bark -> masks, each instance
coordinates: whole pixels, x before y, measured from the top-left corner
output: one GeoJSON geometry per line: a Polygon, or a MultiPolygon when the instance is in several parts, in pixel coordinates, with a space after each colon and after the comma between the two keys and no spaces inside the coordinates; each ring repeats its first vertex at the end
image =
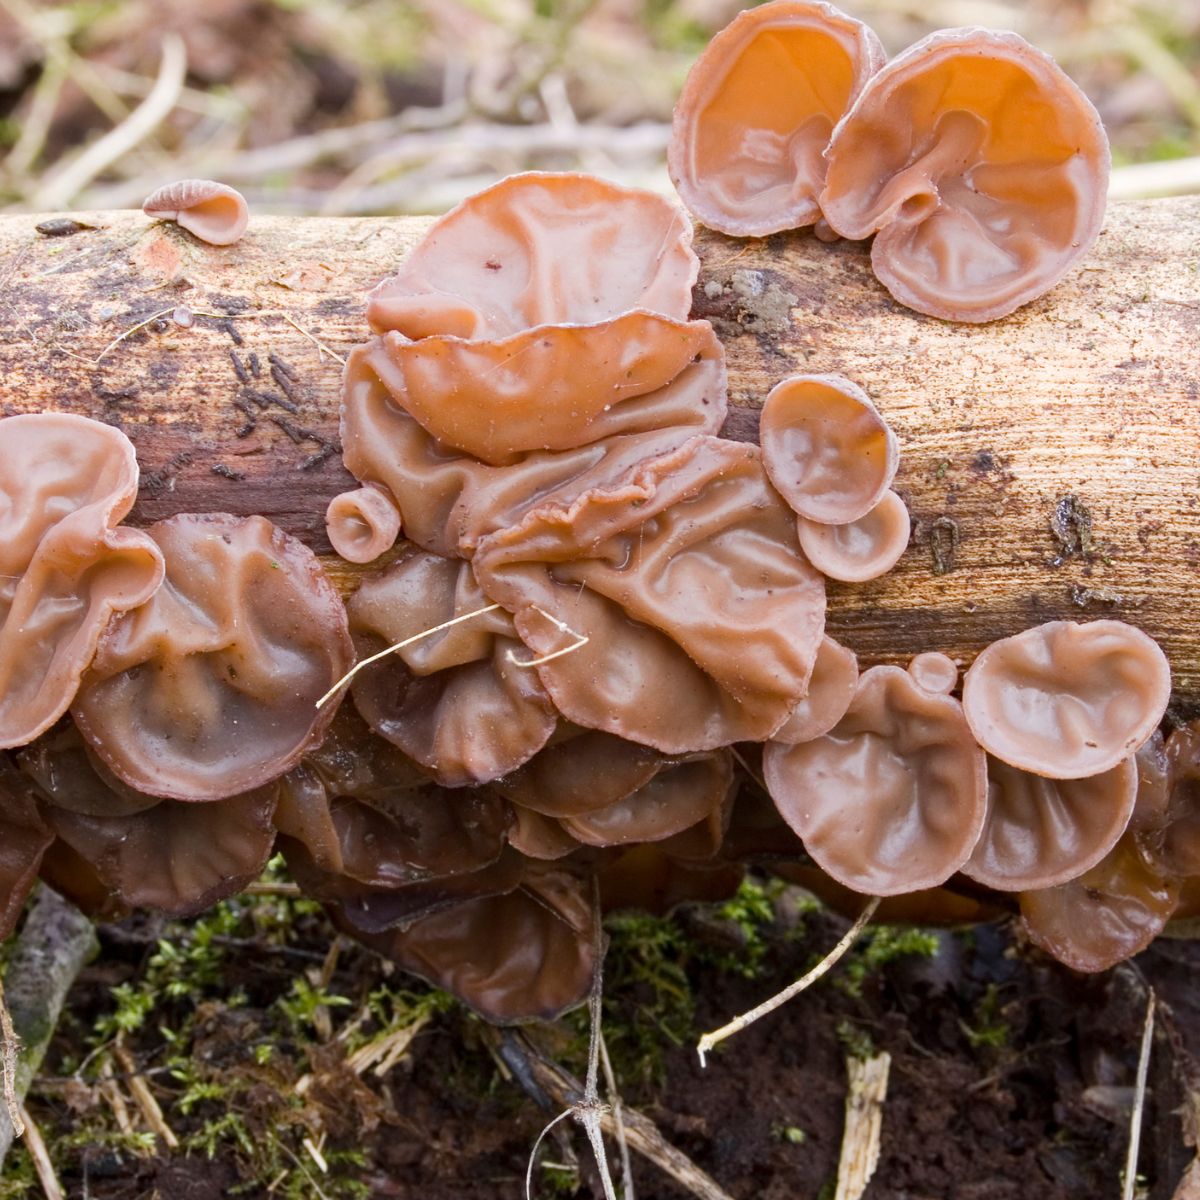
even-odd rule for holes
{"type": "MultiPolygon", "coordinates": [[[[873,278],[865,245],[822,245],[805,232],[743,243],[701,230],[696,241],[704,264],[694,310],[715,323],[728,348],[734,437],[754,436],[757,407],[772,384],[791,371],[841,371],[867,388],[898,432],[903,454],[897,486],[914,515],[914,543],[892,575],[868,585],[829,584],[830,630],[870,662],[900,662],[919,650],[942,649],[967,661],[990,641],[1052,618],[1125,617],[1157,638],[1171,657],[1181,706],[1200,704],[1200,626],[1193,605],[1200,564],[1200,197],[1112,205],[1106,232],[1083,267],[1041,300],[1005,320],[978,328],[925,318],[896,305],[873,278]]],[[[260,512],[326,554],[322,511],[329,498],[351,484],[337,453],[339,363],[311,339],[342,355],[365,336],[362,292],[391,269],[428,226],[427,219],[256,219],[238,247],[213,248],[135,213],[80,216],[93,226],[61,238],[37,233],[46,216],[0,217],[0,405],[5,413],[61,408],[109,420],[133,437],[143,466],[143,486],[133,520],[146,522],[180,511],[260,512]],[[119,335],[165,309],[168,313],[104,352],[119,335]],[[177,305],[196,313],[190,328],[170,320],[177,305]]],[[[349,585],[355,573],[341,565],[337,577],[349,585]]]]}

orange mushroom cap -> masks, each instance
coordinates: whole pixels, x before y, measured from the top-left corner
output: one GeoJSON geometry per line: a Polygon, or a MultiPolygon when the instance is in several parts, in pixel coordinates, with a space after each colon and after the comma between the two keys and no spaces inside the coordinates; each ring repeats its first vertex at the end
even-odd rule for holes
{"type": "Polygon", "coordinates": [[[232,187],[210,180],[187,179],[164,185],[151,194],[143,203],[143,211],[148,215],[173,221],[207,243],[223,246],[233,244],[242,238],[248,224],[249,210],[245,198],[232,187]]]}

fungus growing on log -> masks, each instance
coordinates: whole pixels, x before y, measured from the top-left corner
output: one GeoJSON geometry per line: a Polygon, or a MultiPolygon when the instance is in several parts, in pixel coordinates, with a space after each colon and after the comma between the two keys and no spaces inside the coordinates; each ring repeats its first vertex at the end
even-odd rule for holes
{"type": "Polygon", "coordinates": [[[679,205],[648,191],[624,188],[587,174],[530,172],[511,176],[475,194],[438,220],[393,276],[380,283],[367,297],[367,319],[377,333],[394,331],[413,339],[439,334],[472,339],[500,339],[537,325],[602,323],[635,309],[686,321],[700,264],[692,249],[693,229],[679,205]]]}
{"type": "Polygon", "coordinates": [[[373,562],[393,546],[400,534],[401,516],[389,493],[381,486],[369,484],[333,497],[326,510],[326,531],[333,549],[347,561],[362,564],[373,562]]]}
{"type": "Polygon", "coordinates": [[[959,672],[956,663],[946,655],[935,651],[918,654],[910,662],[907,669],[915,682],[927,692],[949,695],[957,685],[959,672]]]}
{"type": "Polygon", "coordinates": [[[839,882],[859,892],[884,896],[933,887],[946,881],[967,862],[983,827],[987,795],[985,758],[972,737],[958,702],[948,696],[925,691],[908,672],[892,667],[874,667],[861,675],[854,698],[842,720],[824,736],[793,746],[771,742],[764,751],[763,768],[767,786],[778,809],[820,867],[839,882]]]}
{"type": "Polygon", "coordinates": [[[762,407],[760,433],[764,466],[772,483],[796,514],[811,521],[829,525],[843,525],[867,516],[880,503],[895,477],[899,455],[896,437],[867,395],[851,381],[836,375],[794,375],[773,387],[762,407]]]}
{"type": "Polygon", "coordinates": [[[894,491],[887,491],[871,511],[861,518],[845,524],[823,524],[800,517],[796,518],[799,543],[809,560],[822,574],[839,581],[855,583],[865,582],[887,573],[900,559],[908,545],[911,531],[911,519],[904,501],[894,491]]]}
{"type": "Polygon", "coordinates": [[[1112,619],[1086,623],[1050,622],[994,643],[979,654],[963,679],[963,707],[975,737],[989,754],[1013,766],[1053,779],[1080,779],[1107,771],[1138,750],[1160,723],[1170,696],[1170,668],[1164,653],[1150,637],[1131,625],[1112,619]]]}
{"type": "Polygon", "coordinates": [[[20,917],[25,901],[36,882],[44,854],[54,840],[54,835],[41,814],[31,781],[20,772],[5,753],[0,752],[0,940],[7,938],[13,931],[20,917]]]}
{"type": "Polygon", "coordinates": [[[132,788],[152,795],[186,801],[213,800],[248,792],[280,776],[322,737],[337,706],[316,707],[316,702],[348,669],[354,657],[344,605],[311,551],[261,517],[183,514],[158,523],[146,531],[166,560],[166,581],[150,601],[110,624],[72,709],[81,732],[106,766],[132,788]]]}
{"type": "Polygon", "coordinates": [[[876,275],[898,301],[922,313],[957,321],[982,322],[1002,317],[1046,292],[1092,247],[1103,221],[1109,168],[1109,145],[1098,113],[1077,85],[1048,57],[1015,34],[972,28],[936,32],[907,50],[874,75],[834,132],[827,152],[828,170],[820,205],[827,221],[842,237],[860,239],[876,234],[871,257],[876,275]]]}
{"type": "Polygon", "coordinates": [[[57,412],[0,418],[0,748],[24,745],[51,727],[67,711],[110,617],[146,603],[163,581],[163,557],[155,543],[142,532],[117,526],[132,507],[137,492],[138,468],[132,444],[118,429],[87,418],[57,412]]]}
{"type": "Polygon", "coordinates": [[[164,185],[151,194],[142,205],[146,215],[172,221],[207,243],[220,246],[230,245],[241,239],[248,225],[249,211],[246,200],[239,192],[225,184],[207,180],[187,179],[164,185]]]}
{"type": "Polygon", "coordinates": [[[778,0],[743,12],[710,42],[690,71],[675,109],[668,159],[671,178],[686,206],[709,227],[736,236],[759,236],[815,223],[822,216],[818,202],[825,176],[824,154],[832,131],[870,77],[886,60],[884,49],[872,30],[828,4],[801,0],[778,0]]]}
{"type": "Polygon", "coordinates": [[[772,741],[795,745],[822,736],[835,726],[843,717],[853,698],[859,678],[859,669],[856,655],[826,635],[819,646],[807,692],[794,708],[783,725],[772,734],[772,741]]]}

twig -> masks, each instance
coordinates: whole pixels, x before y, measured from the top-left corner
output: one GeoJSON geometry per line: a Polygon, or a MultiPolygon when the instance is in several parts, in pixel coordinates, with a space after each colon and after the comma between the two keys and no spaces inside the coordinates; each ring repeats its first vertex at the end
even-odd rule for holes
{"type": "Polygon", "coordinates": [[[0,1054],[2,1054],[2,1077],[4,1101],[15,1137],[21,1137],[24,1133],[24,1126],[21,1117],[21,1107],[16,1086],[16,1068],[20,1047],[5,1000],[2,981],[0,983],[0,1054]]]}
{"type": "Polygon", "coordinates": [[[288,313],[282,313],[284,321],[295,329],[310,341],[317,346],[319,354],[323,352],[328,354],[340,364],[345,365],[346,359],[317,338],[313,334],[302,327],[288,313]]]}
{"type": "Polygon", "coordinates": [[[129,1109],[114,1073],[110,1056],[105,1055],[97,1071],[100,1077],[99,1090],[111,1109],[118,1128],[122,1134],[130,1135],[135,1131],[129,1113],[129,1109]]]}
{"type": "Polygon", "coordinates": [[[847,1060],[848,1089],[846,1100],[846,1117],[839,1162],[835,1200],[861,1200],[873,1174],[879,1158],[883,1108],[886,1097],[891,1060],[889,1054],[884,1052],[866,1059],[851,1057],[847,1060]]]}
{"type": "Polygon", "coordinates": [[[358,663],[329,689],[315,704],[318,709],[328,703],[342,688],[350,683],[362,669],[406,647],[444,630],[473,618],[497,610],[501,605],[493,604],[463,614],[394,644],[358,663]]]}
{"type": "Polygon", "coordinates": [[[122,122],[90,146],[64,168],[48,177],[33,197],[32,207],[38,210],[53,209],[69,204],[81,190],[109,166],[149,136],[174,107],[186,77],[187,55],[183,40],[178,34],[168,33],[163,36],[161,61],[155,84],[147,98],[122,122]]]}
{"type": "Polygon", "coordinates": [[[830,970],[851,947],[871,919],[880,902],[879,897],[873,897],[858,918],[834,948],[810,971],[783,990],[748,1012],[736,1017],[718,1030],[705,1034],[700,1038],[697,1049],[702,1069],[706,1064],[706,1055],[718,1044],[779,1007],[808,988],[830,970]]]}
{"type": "Polygon", "coordinates": [[[635,1193],[629,1149],[623,1118],[622,1103],[604,1038],[602,1032],[599,1041],[601,1064],[604,1072],[606,1088],[613,1117],[622,1166],[623,1200],[635,1200],[635,1193]]]}
{"type": "Polygon", "coordinates": [[[1200,191],[1200,156],[1165,161],[1134,164],[1115,169],[1111,174],[1108,193],[1109,200],[1121,200],[1185,194],[1200,191]]]}
{"type": "MultiPolygon", "coordinates": [[[[18,1100],[23,1100],[41,1064],[56,1026],[67,992],[96,944],[92,923],[50,888],[41,887],[29,913],[4,974],[6,999],[14,1030],[23,1045],[15,1071],[15,1089],[18,1100]]],[[[0,1107],[0,1165],[13,1141],[13,1127],[6,1111],[0,1107]]]]}
{"type": "Polygon", "coordinates": [[[46,1200],[64,1200],[64,1194],[58,1181],[46,1146],[38,1127],[23,1106],[20,1115],[25,1128],[26,1145],[33,1163],[46,1200]]]}
{"type": "Polygon", "coordinates": [[[1130,1123],[1130,1133],[1122,1194],[1123,1200],[1133,1200],[1135,1192],[1143,1113],[1152,1045],[1156,1004],[1156,994],[1151,987],[1148,996],[1135,1085],[1135,1094],[1130,1123]]]}
{"type": "Polygon", "coordinates": [[[169,1149],[178,1149],[180,1142],[165,1120],[160,1106],[150,1090],[144,1075],[139,1071],[129,1051],[119,1037],[113,1047],[113,1052],[125,1073],[125,1078],[134,1099],[151,1129],[164,1143],[169,1149]]]}

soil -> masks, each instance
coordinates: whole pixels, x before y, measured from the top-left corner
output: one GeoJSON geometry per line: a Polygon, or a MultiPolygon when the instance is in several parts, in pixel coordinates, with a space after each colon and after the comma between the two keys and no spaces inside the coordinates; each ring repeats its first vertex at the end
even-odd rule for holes
{"type": "MultiPolygon", "coordinates": [[[[702,948],[731,938],[729,927],[693,909],[682,916],[689,951],[680,963],[695,1002],[690,1031],[673,1045],[652,990],[617,965],[620,990],[606,993],[609,1031],[662,1049],[648,1064],[615,1053],[624,1101],[652,1119],[664,1136],[738,1200],[832,1199],[842,1133],[847,1053],[887,1051],[892,1058],[880,1157],[867,1200],[1102,1200],[1119,1197],[1138,1054],[1150,985],[1160,998],[1139,1172],[1149,1200],[1168,1200],[1190,1159],[1179,1118],[1200,1040],[1200,997],[1190,983],[1200,963],[1200,945],[1162,940],[1129,964],[1095,978],[1075,975],[1023,944],[1008,921],[938,934],[933,955],[902,956],[866,973],[858,995],[847,989],[845,964],[805,994],[725,1044],[702,1071],[694,1051],[695,1036],[753,1005],[810,966],[845,931],[845,921],[824,910],[794,919],[780,904],[762,932],[765,955],[754,979],[714,965],[702,948]]],[[[216,996],[244,993],[244,1003],[201,998],[190,1023],[190,1058],[214,1078],[239,1080],[229,1097],[181,1111],[180,1087],[162,1067],[170,1050],[149,1022],[130,1039],[175,1132],[184,1142],[227,1107],[238,1109],[254,1138],[289,1127],[323,1137],[324,1156],[358,1150],[363,1158],[327,1178],[357,1183],[360,1195],[438,1200],[514,1200],[522,1195],[530,1148],[550,1116],[505,1075],[483,1024],[457,1006],[437,1013],[415,1038],[405,1059],[382,1079],[349,1071],[337,1041],[290,1041],[276,1031],[278,1006],[302,970],[314,979],[331,933],[318,914],[305,917],[283,951],[232,938],[224,950],[216,996]],[[270,1067],[261,1066],[254,1047],[279,1038],[270,1067]]],[[[351,1195],[326,1181],[278,1193],[252,1175],[246,1146],[221,1141],[212,1150],[141,1155],[97,1141],[67,1149],[54,1142],[108,1110],[94,1088],[70,1083],[64,1070],[85,1055],[93,1021],[113,1009],[112,987],[138,978],[164,929],[138,920],[101,928],[102,956],[81,976],[29,1109],[49,1141],[66,1194],[97,1200],[222,1200],[226,1196],[351,1195]]],[[[548,1136],[540,1161],[576,1169],[538,1168],[534,1196],[602,1196],[581,1132],[565,1121],[548,1136]]],[[[355,1002],[385,981],[387,969],[372,955],[346,946],[328,987],[355,1002]]],[[[579,1072],[583,1022],[577,1019],[528,1031],[540,1050],[579,1072]]],[[[633,1179],[642,1200],[680,1200],[688,1194],[635,1154],[633,1179]]],[[[618,932],[614,954],[643,953],[618,932]]],[[[334,1033],[355,1009],[331,1009],[334,1033]]],[[[187,998],[171,1002],[176,1016],[193,1011],[187,998]]]]}

